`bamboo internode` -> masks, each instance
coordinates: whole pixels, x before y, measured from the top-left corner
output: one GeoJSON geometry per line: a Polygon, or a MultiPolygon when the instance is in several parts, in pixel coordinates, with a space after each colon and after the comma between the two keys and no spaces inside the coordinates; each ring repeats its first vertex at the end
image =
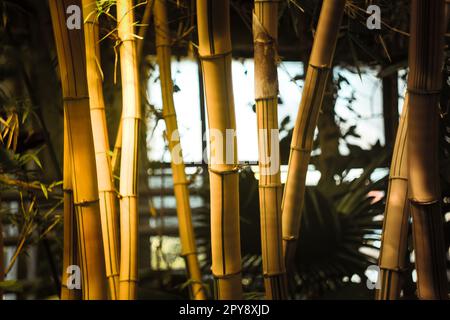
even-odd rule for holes
{"type": "Polygon", "coordinates": [[[173,96],[173,87],[171,69],[171,40],[167,17],[166,0],[154,0],[154,16],[157,54],[157,58],[159,67],[161,88],[163,107],[163,116],[166,126],[166,137],[172,158],[171,163],[178,221],[181,246],[181,254],[185,259],[189,279],[191,280],[190,289],[191,297],[195,299],[206,299],[205,290],[202,284],[202,278],[197,256],[197,252],[192,221],[192,215],[189,198],[188,181],[186,176],[178,130],[176,114],[173,96]]]}
{"type": "Polygon", "coordinates": [[[313,142],[314,133],[326,86],[333,58],[345,4],[345,0],[324,0],[315,36],[301,100],[292,138],[287,179],[284,191],[282,205],[282,216],[283,250],[286,264],[288,268],[294,258],[299,231],[304,200],[306,174],[313,142]]]}
{"type": "Polygon", "coordinates": [[[120,282],[119,299],[136,300],[138,275],[138,210],[137,193],[139,131],[141,119],[139,88],[139,79],[136,54],[136,41],[134,33],[134,9],[132,0],[117,0],[117,13],[118,33],[120,44],[119,50],[123,100],[122,121],[122,148],[120,166],[120,240],[121,247],[120,254],[120,282]]]}
{"type": "Polygon", "coordinates": [[[114,300],[118,299],[119,283],[118,242],[118,234],[116,202],[116,198],[110,160],[108,135],[102,84],[102,77],[100,67],[100,59],[99,28],[97,19],[96,4],[96,0],[83,0],[83,14],[85,23],[84,27],[87,79],[90,101],[91,120],[92,124],[97,173],[99,198],[102,228],[103,244],[105,257],[106,275],[108,279],[110,298],[114,300]]]}
{"type": "Polygon", "coordinates": [[[236,127],[231,72],[231,50],[229,1],[197,0],[197,15],[199,46],[208,115],[208,121],[210,132],[210,141],[209,141],[211,156],[209,168],[210,186],[212,269],[215,280],[215,294],[218,299],[242,299],[240,234],[239,217],[239,180],[236,137],[234,136],[223,143],[228,131],[235,131],[236,127]]]}
{"type": "Polygon", "coordinates": [[[265,281],[266,299],[285,299],[287,295],[286,272],[282,249],[281,210],[282,188],[280,174],[278,123],[278,90],[277,67],[278,5],[278,1],[255,0],[255,5],[253,19],[253,29],[255,60],[255,94],[258,131],[259,161],[260,174],[259,183],[261,234],[263,270],[265,281]]]}
{"type": "Polygon", "coordinates": [[[106,282],[104,256],[102,242],[101,228],[94,146],[92,136],[92,130],[90,117],[83,35],[83,30],[69,30],[66,25],[66,8],[71,5],[78,5],[81,9],[81,0],[53,0],[49,2],[58,58],[64,104],[65,119],[70,165],[64,168],[71,168],[73,191],[73,200],[76,218],[78,245],[82,276],[82,291],[84,299],[106,299],[106,282]]]}
{"type": "Polygon", "coordinates": [[[399,299],[402,286],[402,279],[406,266],[406,258],[408,239],[409,213],[408,194],[408,177],[407,154],[407,137],[408,125],[407,121],[408,113],[408,95],[406,95],[396,137],[390,171],[388,191],[386,198],[386,202],[383,226],[381,247],[379,260],[381,287],[376,293],[376,300],[394,300],[399,299]]]}
{"type": "Polygon", "coordinates": [[[439,102],[442,83],[443,48],[445,21],[444,17],[445,13],[444,0],[429,1],[421,0],[412,0],[411,7],[408,90],[409,101],[407,149],[408,154],[409,194],[411,213],[413,220],[413,233],[417,276],[418,298],[423,299],[447,299],[446,251],[443,230],[443,219],[440,207],[441,196],[438,164],[439,128],[439,102]]]}

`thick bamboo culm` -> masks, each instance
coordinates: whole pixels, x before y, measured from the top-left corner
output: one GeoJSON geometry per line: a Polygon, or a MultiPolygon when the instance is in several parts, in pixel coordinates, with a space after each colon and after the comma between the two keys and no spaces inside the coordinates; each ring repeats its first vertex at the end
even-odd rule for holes
{"type": "Polygon", "coordinates": [[[178,221],[181,246],[181,254],[185,260],[188,273],[188,277],[191,282],[189,287],[191,297],[197,300],[207,299],[202,282],[201,273],[197,256],[197,250],[195,240],[190,203],[188,185],[182,154],[173,95],[173,87],[171,69],[171,42],[170,31],[167,18],[167,0],[154,0],[154,20],[156,40],[157,59],[159,67],[163,109],[162,113],[166,126],[166,136],[171,156],[171,164],[178,221]]]}
{"type": "Polygon", "coordinates": [[[308,67],[302,96],[292,138],[287,179],[284,191],[282,205],[282,219],[283,249],[286,266],[288,270],[295,254],[301,219],[301,214],[303,209],[306,175],[310,157],[315,129],[320,111],[329,73],[331,67],[345,5],[345,0],[324,0],[322,6],[308,67]]]}
{"type": "Polygon", "coordinates": [[[134,9],[132,0],[117,0],[117,11],[118,35],[121,42],[119,50],[122,84],[123,105],[122,116],[122,148],[120,166],[120,185],[119,189],[120,195],[120,283],[119,298],[125,300],[135,300],[137,295],[138,265],[137,261],[138,257],[138,194],[137,190],[138,184],[138,158],[139,130],[141,118],[141,111],[139,91],[139,77],[137,68],[136,45],[136,39],[134,33],[134,9]]]}
{"type": "Polygon", "coordinates": [[[413,232],[417,278],[417,294],[420,299],[447,299],[446,251],[444,237],[444,223],[440,203],[441,197],[438,159],[439,135],[439,103],[442,84],[442,79],[445,1],[441,0],[432,1],[418,0],[412,0],[411,7],[408,89],[409,101],[407,149],[408,155],[409,194],[411,213],[413,220],[413,232]]]}
{"type": "Polygon", "coordinates": [[[282,189],[280,171],[278,124],[278,88],[277,65],[278,1],[268,0],[255,0],[253,23],[255,80],[255,94],[258,132],[259,166],[259,193],[262,255],[263,269],[266,295],[266,299],[283,299],[287,298],[286,272],[282,249],[281,211],[282,189]]]}
{"type": "Polygon", "coordinates": [[[211,226],[212,272],[215,279],[215,295],[217,299],[242,299],[240,234],[239,215],[239,175],[237,157],[237,143],[234,133],[236,128],[231,71],[231,50],[229,1],[197,0],[197,15],[199,46],[199,53],[201,61],[207,109],[208,113],[210,157],[209,169],[210,185],[211,226]],[[225,141],[228,132],[228,137],[225,141]]]}
{"type": "Polygon", "coordinates": [[[110,151],[104,102],[100,64],[99,26],[98,25],[96,0],[82,0],[83,10],[86,62],[91,121],[92,125],[96,163],[101,220],[106,273],[110,299],[114,300],[118,299],[119,283],[118,242],[118,233],[116,201],[116,196],[113,179],[109,151],[110,151]]]}
{"type": "Polygon", "coordinates": [[[406,256],[408,239],[409,217],[408,190],[407,144],[407,134],[408,126],[407,122],[408,106],[408,95],[406,95],[396,137],[390,170],[388,191],[386,199],[379,263],[380,270],[381,288],[376,290],[376,300],[394,300],[399,299],[402,285],[402,276],[406,267],[406,256]]]}
{"type": "Polygon", "coordinates": [[[64,114],[64,119],[63,170],[63,194],[64,198],[63,219],[63,264],[61,280],[61,300],[80,300],[82,291],[68,288],[68,270],[69,266],[78,265],[78,246],[76,221],[74,212],[72,178],[72,170],[70,164],[70,154],[68,136],[67,123],[64,114]]]}
{"type": "Polygon", "coordinates": [[[81,0],[51,0],[49,2],[60,72],[67,128],[69,157],[72,175],[73,197],[79,243],[78,247],[82,274],[82,285],[83,299],[106,299],[106,281],[104,255],[103,251],[97,181],[95,162],[95,154],[92,135],[86,74],[83,31],[75,29],[70,31],[66,25],[66,11],[68,6],[75,5],[81,8],[81,0]]]}

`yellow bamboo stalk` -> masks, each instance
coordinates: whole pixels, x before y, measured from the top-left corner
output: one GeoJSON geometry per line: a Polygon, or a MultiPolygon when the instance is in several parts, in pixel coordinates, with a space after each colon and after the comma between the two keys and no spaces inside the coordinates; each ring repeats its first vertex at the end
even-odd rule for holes
{"type": "Polygon", "coordinates": [[[266,295],[266,299],[283,299],[287,298],[286,272],[282,249],[281,211],[282,189],[280,174],[279,141],[278,132],[278,109],[277,47],[278,27],[278,1],[268,0],[255,0],[253,20],[254,53],[255,73],[255,90],[258,136],[259,158],[259,192],[262,256],[266,295]]]}
{"type": "Polygon", "coordinates": [[[413,0],[411,4],[408,91],[410,106],[408,116],[408,136],[409,194],[411,213],[413,220],[413,232],[417,278],[418,298],[423,299],[447,299],[446,251],[444,237],[444,223],[440,205],[441,195],[439,181],[438,157],[439,137],[439,107],[440,93],[442,86],[442,73],[444,34],[444,0],[429,1],[421,0],[413,0]]]}
{"type": "Polygon", "coordinates": [[[116,175],[119,171],[120,166],[120,162],[122,146],[122,118],[121,120],[120,118],[116,137],[111,162],[111,164],[113,176],[116,175]]]}
{"type": "Polygon", "coordinates": [[[102,78],[100,66],[99,26],[96,17],[96,0],[82,0],[83,10],[83,15],[85,23],[84,27],[87,79],[90,101],[90,111],[93,135],[98,184],[98,188],[103,240],[106,274],[109,286],[109,295],[112,300],[118,299],[119,282],[118,245],[118,227],[116,221],[117,210],[116,209],[116,198],[111,166],[109,151],[110,151],[102,84],[102,78]]]}
{"type": "Polygon", "coordinates": [[[217,299],[242,299],[239,211],[239,179],[236,138],[234,134],[236,128],[231,71],[231,50],[229,0],[220,1],[208,0],[197,0],[197,16],[199,48],[208,114],[210,157],[209,171],[210,183],[211,228],[212,272],[215,279],[215,294],[217,299]],[[233,134],[225,143],[227,132],[233,134]]]}
{"type": "Polygon", "coordinates": [[[133,0],[117,0],[118,35],[121,42],[119,50],[122,82],[123,109],[122,114],[122,146],[120,170],[120,241],[121,245],[120,258],[120,299],[131,300],[136,299],[136,295],[138,276],[138,210],[138,160],[139,130],[141,118],[139,87],[139,77],[137,68],[136,47],[136,40],[133,29],[134,17],[133,0]]]}
{"type": "Polygon", "coordinates": [[[101,228],[94,146],[92,136],[86,75],[83,30],[68,30],[66,23],[66,11],[68,6],[73,5],[81,6],[81,0],[51,0],[49,2],[60,72],[67,127],[68,150],[70,150],[70,165],[72,173],[73,197],[77,225],[82,276],[82,290],[84,299],[106,299],[106,282],[104,256],[102,242],[101,228]]]}
{"type": "Polygon", "coordinates": [[[282,205],[282,217],[283,249],[287,268],[294,258],[299,231],[304,200],[305,182],[316,125],[324,94],[326,88],[329,71],[331,67],[345,4],[345,0],[324,0],[322,6],[306,77],[305,84],[292,137],[287,180],[285,186],[282,205]]]}
{"type": "MultiPolygon", "coordinates": [[[[143,45],[145,37],[151,18],[151,14],[154,2],[154,0],[147,0],[145,7],[144,13],[139,30],[138,34],[139,40],[136,44],[136,48],[138,63],[142,60],[143,45]]],[[[120,118],[114,145],[111,163],[112,171],[114,176],[118,172],[120,164],[121,153],[122,145],[122,123],[120,118]]]]}
{"type": "Polygon", "coordinates": [[[408,196],[407,138],[408,124],[407,125],[408,105],[408,95],[406,95],[400,120],[395,142],[389,177],[388,194],[387,192],[379,261],[381,288],[376,290],[376,300],[394,300],[399,299],[402,286],[402,276],[406,266],[406,257],[408,238],[409,211],[408,196]]]}
{"type": "Polygon", "coordinates": [[[189,196],[188,181],[186,177],[179,135],[173,96],[173,87],[171,71],[171,40],[167,17],[166,0],[154,0],[154,15],[156,42],[157,57],[160,73],[160,78],[163,107],[163,116],[166,126],[166,136],[171,154],[171,165],[173,178],[174,190],[177,206],[177,210],[181,248],[181,254],[185,259],[188,272],[188,277],[191,281],[190,288],[191,297],[198,300],[207,298],[202,283],[201,273],[198,261],[195,240],[189,196]]]}
{"type": "Polygon", "coordinates": [[[67,285],[68,277],[68,267],[72,265],[78,265],[78,252],[77,248],[78,246],[76,221],[74,211],[73,195],[72,176],[72,170],[70,164],[70,156],[68,131],[66,119],[66,115],[64,115],[64,129],[63,174],[64,215],[63,218],[64,225],[63,226],[63,265],[61,281],[61,300],[79,300],[81,297],[81,290],[69,289],[67,285]]]}

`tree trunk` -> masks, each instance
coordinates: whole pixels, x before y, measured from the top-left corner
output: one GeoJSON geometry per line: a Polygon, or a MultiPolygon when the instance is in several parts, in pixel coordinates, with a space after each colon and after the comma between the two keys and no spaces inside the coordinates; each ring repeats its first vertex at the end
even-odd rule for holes
{"type": "Polygon", "coordinates": [[[122,82],[123,108],[122,115],[122,148],[120,168],[120,241],[121,245],[120,262],[120,299],[136,300],[136,286],[138,279],[138,269],[137,265],[138,253],[138,208],[137,193],[138,165],[138,140],[141,117],[139,89],[139,77],[137,68],[136,47],[133,27],[134,21],[133,0],[117,0],[118,35],[121,42],[119,50],[122,82]]]}
{"type": "Polygon", "coordinates": [[[209,171],[210,175],[211,237],[212,259],[212,270],[215,280],[215,291],[217,299],[242,299],[240,235],[239,220],[239,172],[235,132],[236,126],[235,121],[234,100],[232,88],[231,65],[231,48],[229,10],[229,0],[220,1],[210,0],[197,0],[197,17],[199,41],[199,53],[202,65],[208,114],[210,157],[209,171]],[[228,139],[224,144],[226,135],[228,139]]]}
{"type": "Polygon", "coordinates": [[[376,300],[395,300],[399,298],[402,286],[402,277],[407,266],[406,256],[408,240],[409,210],[408,199],[408,178],[407,155],[407,134],[408,126],[407,122],[408,110],[408,95],[406,95],[397,135],[395,142],[390,171],[388,191],[386,198],[386,203],[383,226],[382,239],[379,260],[381,287],[376,293],[376,300]]]}
{"type": "Polygon", "coordinates": [[[86,59],[87,79],[90,101],[90,109],[95,151],[101,219],[104,252],[105,258],[106,274],[108,281],[110,298],[115,301],[118,297],[119,283],[118,244],[118,227],[116,221],[117,212],[116,207],[116,197],[109,153],[110,151],[103,93],[102,82],[102,77],[100,71],[100,59],[99,30],[98,21],[96,17],[96,0],[83,0],[83,17],[85,22],[84,29],[86,59]]]}
{"type": "Polygon", "coordinates": [[[287,268],[294,258],[299,231],[304,199],[306,172],[309,162],[313,139],[318,117],[327,83],[329,72],[331,67],[345,4],[345,0],[324,0],[321,11],[305,81],[305,84],[292,138],[288,174],[283,196],[282,213],[283,249],[287,268]]]}
{"type": "Polygon", "coordinates": [[[171,156],[171,164],[175,197],[176,199],[180,241],[181,241],[181,254],[185,260],[188,272],[188,277],[191,281],[190,288],[191,297],[202,300],[206,298],[197,256],[197,250],[195,240],[190,203],[187,177],[186,177],[179,135],[173,96],[173,87],[171,71],[171,40],[167,17],[166,0],[154,0],[154,17],[156,41],[157,58],[160,72],[161,91],[163,103],[163,116],[166,126],[166,136],[171,156]]]}
{"type": "Polygon", "coordinates": [[[443,224],[440,202],[441,198],[438,159],[438,137],[439,101],[442,82],[444,19],[445,6],[443,0],[430,1],[420,0],[413,0],[411,6],[408,91],[409,97],[408,130],[409,194],[413,224],[413,232],[417,275],[418,297],[422,299],[447,299],[446,250],[444,245],[443,224]]]}
{"type": "Polygon", "coordinates": [[[278,1],[267,1],[255,0],[255,6],[253,18],[253,29],[255,60],[255,92],[258,134],[259,158],[259,170],[260,174],[259,185],[262,255],[263,269],[266,295],[266,299],[285,299],[287,295],[286,272],[282,251],[281,208],[282,187],[281,183],[278,128],[278,88],[277,69],[278,1]]]}
{"type": "Polygon", "coordinates": [[[69,30],[66,25],[66,10],[69,5],[78,5],[81,9],[81,0],[51,0],[49,3],[58,58],[65,112],[70,165],[72,174],[73,193],[73,200],[78,229],[78,235],[82,276],[82,290],[84,299],[106,299],[106,281],[104,256],[102,242],[97,180],[91,122],[89,110],[89,100],[86,76],[83,30],[69,30]]]}

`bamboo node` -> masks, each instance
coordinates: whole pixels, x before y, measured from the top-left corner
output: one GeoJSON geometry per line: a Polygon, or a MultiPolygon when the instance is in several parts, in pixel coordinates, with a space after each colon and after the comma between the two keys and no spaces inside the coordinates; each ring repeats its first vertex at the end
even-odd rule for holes
{"type": "Polygon", "coordinates": [[[231,169],[222,171],[221,171],[213,169],[210,166],[208,169],[210,173],[213,173],[218,175],[222,175],[222,176],[231,174],[238,173],[240,169],[240,166],[236,166],[231,169]]]}
{"type": "Polygon", "coordinates": [[[290,235],[288,236],[284,236],[283,235],[282,240],[290,242],[293,241],[295,241],[299,238],[296,236],[290,235]]]}
{"type": "Polygon", "coordinates": [[[311,151],[312,150],[308,148],[304,148],[293,145],[291,145],[290,148],[291,150],[304,153],[310,153],[311,151]]]}
{"type": "Polygon", "coordinates": [[[260,184],[259,187],[260,188],[278,188],[282,187],[282,184],[280,183],[271,183],[267,184],[263,184],[265,185],[260,184]]]}
{"type": "Polygon", "coordinates": [[[229,279],[237,276],[241,274],[242,270],[240,269],[239,271],[232,273],[225,274],[221,275],[218,275],[213,272],[212,274],[214,278],[219,279],[229,279]]]}
{"type": "Polygon", "coordinates": [[[329,65],[325,64],[318,66],[320,65],[314,65],[316,64],[309,63],[309,65],[307,66],[314,68],[314,69],[318,69],[319,71],[324,70],[328,71],[332,69],[331,68],[329,65]]]}
{"type": "Polygon", "coordinates": [[[181,252],[180,255],[181,257],[185,258],[191,255],[197,255],[197,252],[195,251],[188,251],[186,252],[181,252]]]}
{"type": "Polygon", "coordinates": [[[282,276],[286,275],[286,271],[284,270],[285,271],[273,272],[264,272],[263,275],[264,278],[276,277],[277,276],[282,276]]]}
{"type": "Polygon", "coordinates": [[[63,96],[63,101],[66,102],[70,101],[74,101],[89,100],[89,96],[65,96],[64,98],[63,96]]]}
{"type": "Polygon", "coordinates": [[[223,53],[219,53],[206,55],[200,55],[199,53],[199,59],[203,61],[204,60],[213,60],[226,57],[227,56],[232,54],[232,52],[231,50],[223,53]]]}
{"type": "Polygon", "coordinates": [[[74,206],[78,206],[82,207],[85,206],[89,206],[91,204],[98,203],[99,199],[97,198],[98,199],[90,200],[83,200],[76,202],[74,200],[74,206]]]}
{"type": "Polygon", "coordinates": [[[403,176],[393,175],[391,176],[389,176],[389,180],[399,180],[408,181],[408,178],[403,176]]]}

